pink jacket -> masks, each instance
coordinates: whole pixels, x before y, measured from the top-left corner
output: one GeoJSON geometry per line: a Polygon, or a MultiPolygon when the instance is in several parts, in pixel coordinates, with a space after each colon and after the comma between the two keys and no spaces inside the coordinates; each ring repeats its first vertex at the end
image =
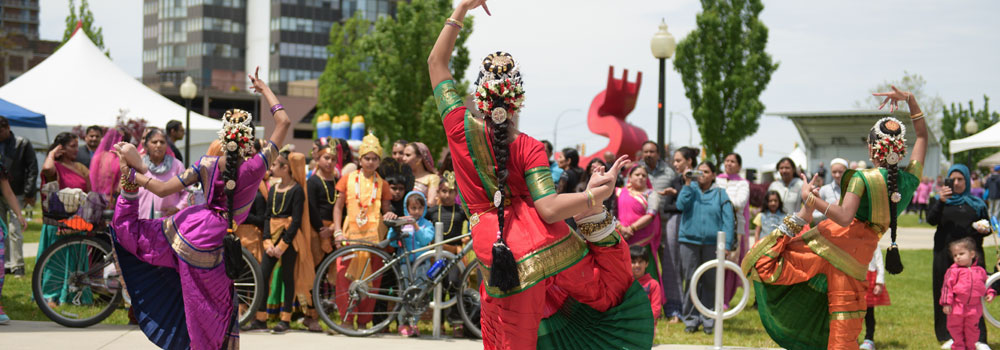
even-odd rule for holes
{"type": "Polygon", "coordinates": [[[949,305],[962,307],[968,311],[973,311],[977,309],[981,312],[981,297],[988,295],[995,296],[996,294],[992,288],[986,288],[985,283],[988,277],[987,272],[981,267],[974,262],[972,266],[968,267],[964,267],[954,264],[946,271],[939,303],[943,306],[949,305]]]}
{"type": "Polygon", "coordinates": [[[920,204],[927,204],[929,200],[930,193],[933,188],[933,184],[930,182],[921,182],[916,189],[916,193],[913,198],[913,202],[920,204]]]}

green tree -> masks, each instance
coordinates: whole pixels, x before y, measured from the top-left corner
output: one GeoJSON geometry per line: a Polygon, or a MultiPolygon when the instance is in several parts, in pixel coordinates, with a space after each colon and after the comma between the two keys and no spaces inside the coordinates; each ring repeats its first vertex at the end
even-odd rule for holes
{"type": "MultiPolygon", "coordinates": [[[[942,135],[942,118],[941,114],[944,109],[944,102],[940,95],[935,92],[932,96],[926,87],[927,81],[919,74],[909,72],[904,69],[903,77],[897,80],[885,81],[873,88],[869,90],[869,95],[865,99],[855,102],[855,107],[863,109],[872,109],[881,104],[883,99],[871,95],[871,93],[880,92],[891,91],[891,86],[895,86],[899,89],[913,93],[919,104],[932,133],[938,136],[942,135]]],[[[908,107],[904,102],[899,105],[902,110],[908,110],[908,107]]],[[[946,149],[942,148],[945,156],[948,155],[946,149]]]]}
{"type": "MultiPolygon", "coordinates": [[[[942,134],[940,140],[944,155],[950,155],[949,142],[970,136],[965,130],[966,123],[971,119],[975,120],[980,131],[993,125],[1000,121],[1000,113],[989,110],[989,98],[984,95],[983,109],[976,111],[972,99],[968,103],[968,110],[959,103],[951,103],[949,108],[943,109],[941,121],[942,134]]],[[[982,148],[965,151],[955,154],[953,159],[955,163],[962,163],[974,169],[976,163],[1000,150],[1000,148],[982,148]]]]}
{"type": "Polygon", "coordinates": [[[98,48],[104,52],[106,56],[110,57],[110,50],[105,48],[102,32],[102,28],[94,25],[94,18],[87,0],[82,0],[79,8],[77,9],[73,0],[69,0],[69,6],[70,14],[65,18],[66,27],[60,47],[70,39],[77,28],[78,22],[82,22],[81,30],[89,37],[98,48]]]}
{"type": "MultiPolygon", "coordinates": [[[[442,124],[434,106],[433,91],[428,75],[427,56],[441,31],[443,18],[447,18],[453,11],[450,0],[415,0],[399,3],[396,18],[384,17],[376,22],[375,29],[366,40],[367,49],[371,54],[371,70],[374,74],[374,89],[368,100],[370,125],[377,125],[375,132],[386,144],[400,138],[425,142],[434,154],[447,145],[442,124]]],[[[470,62],[465,44],[473,28],[472,16],[465,18],[464,27],[456,41],[452,67],[456,81],[463,87],[468,86],[464,82],[464,73],[470,62]]]]}
{"type": "Polygon", "coordinates": [[[368,108],[368,97],[371,93],[373,88],[373,80],[368,71],[364,66],[369,60],[369,56],[362,43],[364,39],[369,33],[372,23],[364,19],[362,11],[357,11],[354,16],[342,23],[337,23],[331,26],[329,51],[330,55],[323,73],[319,78],[318,85],[319,93],[317,105],[317,116],[326,113],[333,115],[347,114],[352,116],[357,115],[366,115],[368,108]]]}
{"type": "Polygon", "coordinates": [[[764,106],[759,97],[764,90],[778,65],[765,50],[768,37],[768,28],[758,19],[763,7],[761,0],[702,0],[702,12],[696,16],[697,27],[677,45],[674,67],[680,73],[693,113],[707,156],[720,161],[725,154],[732,151],[739,142],[757,131],[764,106]]]}

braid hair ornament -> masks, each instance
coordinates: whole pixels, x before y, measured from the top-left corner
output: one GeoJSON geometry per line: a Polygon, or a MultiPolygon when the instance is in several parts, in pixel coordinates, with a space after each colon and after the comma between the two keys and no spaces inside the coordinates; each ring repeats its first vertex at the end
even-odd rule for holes
{"type": "MultiPolygon", "coordinates": [[[[871,143],[870,146],[873,160],[879,163],[895,166],[901,162],[906,153],[905,138],[905,126],[898,120],[892,117],[886,117],[881,119],[874,125],[872,129],[878,139],[871,143]],[[881,130],[882,126],[891,131],[899,130],[899,134],[893,135],[887,134],[881,130]]],[[[901,194],[897,191],[890,194],[890,200],[897,204],[901,199],[901,194]]]]}
{"type": "Polygon", "coordinates": [[[240,151],[240,155],[245,158],[254,154],[254,148],[252,142],[254,139],[253,130],[251,126],[252,115],[246,111],[238,109],[232,109],[226,111],[222,118],[223,126],[218,134],[223,153],[227,151],[231,152],[240,151]]]}
{"type": "Polygon", "coordinates": [[[495,124],[501,124],[520,110],[523,105],[525,96],[518,64],[509,53],[498,51],[484,58],[480,71],[480,77],[476,83],[477,87],[474,96],[476,108],[485,116],[490,117],[495,124]]]}

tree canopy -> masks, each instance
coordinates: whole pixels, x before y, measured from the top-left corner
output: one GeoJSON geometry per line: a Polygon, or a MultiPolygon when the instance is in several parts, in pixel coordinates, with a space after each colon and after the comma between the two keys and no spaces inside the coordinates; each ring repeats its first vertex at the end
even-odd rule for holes
{"type": "Polygon", "coordinates": [[[81,0],[79,8],[75,7],[74,0],[69,0],[69,9],[70,11],[65,20],[66,27],[63,38],[60,44],[60,48],[64,44],[71,38],[77,27],[78,23],[82,24],[80,28],[106,56],[110,57],[110,50],[105,48],[103,39],[102,28],[94,25],[94,17],[87,0],[81,0]]]}
{"type": "Polygon", "coordinates": [[[766,87],[778,65],[765,50],[768,37],[768,28],[758,19],[763,7],[761,0],[701,0],[702,12],[696,16],[697,27],[677,44],[674,68],[680,73],[692,111],[692,116],[698,126],[706,155],[718,161],[726,154],[732,151],[739,142],[757,131],[760,117],[765,108],[759,97],[766,87]]]}

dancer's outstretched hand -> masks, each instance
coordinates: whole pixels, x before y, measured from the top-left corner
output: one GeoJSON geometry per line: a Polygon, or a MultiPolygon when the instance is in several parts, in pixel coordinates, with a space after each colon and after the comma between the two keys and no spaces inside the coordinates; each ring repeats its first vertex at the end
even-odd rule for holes
{"type": "Polygon", "coordinates": [[[884,101],[879,105],[879,109],[881,109],[888,104],[890,108],[890,113],[893,112],[899,108],[897,104],[899,102],[906,102],[911,96],[912,98],[912,93],[899,90],[899,89],[891,85],[892,91],[886,92],[877,93],[873,93],[874,96],[885,97],[884,101]]]}
{"type": "Polygon", "coordinates": [[[470,11],[478,7],[482,6],[485,11],[486,11],[487,15],[491,15],[491,14],[486,4],[486,0],[464,0],[460,2],[460,6],[466,10],[466,11],[470,11]]]}
{"type": "Polygon", "coordinates": [[[601,202],[610,197],[613,192],[615,183],[620,172],[623,167],[631,163],[626,154],[617,159],[610,169],[606,169],[603,167],[598,167],[593,173],[587,187],[591,191],[594,196],[596,201],[601,202]]]}
{"type": "Polygon", "coordinates": [[[265,82],[259,78],[259,71],[260,67],[258,66],[255,71],[254,75],[248,75],[249,78],[252,84],[251,89],[256,93],[262,93],[267,90],[269,90],[269,88],[265,82]]]}
{"type": "Polygon", "coordinates": [[[810,195],[817,195],[818,188],[817,185],[820,180],[817,173],[810,181],[805,174],[800,173],[800,177],[803,182],[801,190],[801,196],[803,205],[806,205],[807,199],[810,195]]]}

